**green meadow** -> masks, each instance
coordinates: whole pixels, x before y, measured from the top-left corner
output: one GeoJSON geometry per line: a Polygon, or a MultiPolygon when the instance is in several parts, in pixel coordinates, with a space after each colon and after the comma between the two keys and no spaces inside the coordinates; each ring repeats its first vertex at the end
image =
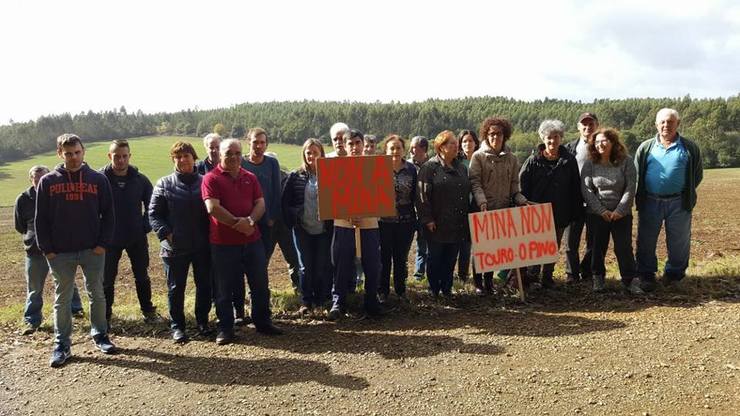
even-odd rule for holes
{"type": "MultiPolygon", "coordinates": [[[[168,174],[172,171],[172,163],[168,156],[170,147],[175,141],[182,140],[193,143],[200,159],[206,156],[200,138],[194,137],[170,136],[149,136],[129,139],[132,154],[131,162],[154,183],[159,178],[168,174]]],[[[18,194],[29,186],[28,171],[34,165],[45,165],[51,168],[62,162],[55,152],[48,152],[19,161],[0,165],[0,206],[12,206],[18,194]]],[[[277,153],[282,167],[288,170],[293,170],[301,164],[300,146],[273,143],[269,145],[268,150],[277,153]]],[[[107,153],[109,142],[97,142],[87,145],[85,159],[88,164],[95,169],[101,168],[108,163],[107,153]]],[[[244,148],[245,153],[249,148],[244,148]]]]}

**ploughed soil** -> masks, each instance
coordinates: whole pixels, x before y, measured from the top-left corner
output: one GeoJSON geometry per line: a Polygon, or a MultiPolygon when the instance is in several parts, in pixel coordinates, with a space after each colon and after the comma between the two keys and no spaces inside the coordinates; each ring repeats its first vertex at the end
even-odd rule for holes
{"type": "MultiPolygon", "coordinates": [[[[343,320],[329,323],[321,311],[307,318],[296,317],[294,303],[275,304],[276,324],[287,331],[282,337],[268,337],[257,334],[251,325],[237,329],[237,343],[218,347],[212,338],[200,338],[192,330],[190,343],[173,345],[165,322],[146,324],[129,311],[136,301],[128,262],[123,260],[117,290],[121,304],[130,308],[116,312],[112,337],[121,352],[107,357],[92,347],[87,318],[75,320],[71,361],[60,370],[47,366],[53,339],[48,312],[42,329],[29,337],[20,335],[20,313],[25,289],[19,236],[12,232],[12,211],[0,209],[0,310],[18,309],[19,319],[0,325],[0,415],[53,414],[234,414],[265,415],[292,414],[404,415],[493,414],[737,415],[740,409],[740,280],[737,257],[740,246],[740,229],[732,215],[740,201],[734,180],[719,179],[702,183],[699,204],[694,214],[691,275],[677,288],[660,288],[651,296],[635,297],[624,294],[612,277],[607,294],[591,294],[587,282],[567,288],[560,279],[556,290],[530,292],[526,304],[511,296],[475,297],[468,285],[458,285],[454,300],[434,301],[419,284],[412,286],[408,305],[391,296],[384,317],[365,320],[357,307],[343,320]]],[[[166,315],[165,285],[153,241],[151,275],[160,313],[166,315]]],[[[282,291],[290,287],[281,254],[277,250],[270,267],[271,287],[282,291]]],[[[50,303],[51,289],[44,298],[50,303]]]]}

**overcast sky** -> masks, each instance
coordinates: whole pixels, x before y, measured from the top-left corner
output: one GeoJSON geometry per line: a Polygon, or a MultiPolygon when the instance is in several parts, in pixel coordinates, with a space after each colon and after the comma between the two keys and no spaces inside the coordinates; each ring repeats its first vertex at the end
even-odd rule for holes
{"type": "Polygon", "coordinates": [[[224,107],[245,102],[296,100],[408,101],[490,95],[529,100],[547,97],[588,101],[598,98],[653,97],[728,97],[740,93],[740,2],[719,0],[667,1],[481,1],[455,0],[416,2],[399,0],[349,1],[164,1],[51,1],[1,0],[0,5],[0,124],[35,119],[41,115],[106,110],[125,106],[130,112],[139,109],[148,112],[224,107]]]}

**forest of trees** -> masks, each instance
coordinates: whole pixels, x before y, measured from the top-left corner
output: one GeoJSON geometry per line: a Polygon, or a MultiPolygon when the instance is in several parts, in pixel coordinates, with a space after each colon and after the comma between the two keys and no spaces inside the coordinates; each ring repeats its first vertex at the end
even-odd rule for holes
{"type": "Polygon", "coordinates": [[[77,132],[86,142],[152,135],[173,135],[202,136],[216,129],[234,137],[242,138],[249,127],[259,126],[265,128],[273,142],[300,144],[308,137],[316,137],[329,144],[328,129],[334,122],[342,121],[365,132],[383,136],[394,132],[405,137],[422,135],[432,138],[442,130],[478,129],[481,121],[488,116],[496,115],[510,118],[515,130],[509,145],[521,159],[538,143],[537,127],[544,118],[561,119],[571,131],[566,140],[576,137],[576,117],[585,110],[596,113],[602,125],[619,128],[632,153],[642,140],[655,135],[654,117],[659,108],[668,107],[677,109],[681,115],[681,134],[697,141],[702,150],[705,167],[725,167],[740,166],[740,94],[731,97],[710,99],[674,98],[602,99],[590,103],[553,99],[523,101],[501,97],[473,97],[443,100],[434,99],[406,104],[393,103],[320,102],[316,101],[248,103],[220,109],[204,110],[188,110],[172,113],[145,114],[140,111],[131,114],[124,108],[98,113],[91,111],[75,115],[65,114],[39,117],[36,121],[14,122],[0,127],[0,163],[55,149],[54,139],[63,132],[77,132]]]}

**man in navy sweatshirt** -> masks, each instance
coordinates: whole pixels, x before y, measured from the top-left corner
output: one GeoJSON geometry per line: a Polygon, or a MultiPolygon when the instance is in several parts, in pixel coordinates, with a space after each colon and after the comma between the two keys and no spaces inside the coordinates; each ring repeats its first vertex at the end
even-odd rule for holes
{"type": "Polygon", "coordinates": [[[55,288],[54,319],[55,345],[50,361],[51,367],[58,367],[64,364],[71,355],[72,314],[70,305],[72,297],[74,278],[79,265],[82,269],[90,303],[91,334],[96,347],[106,354],[115,352],[116,347],[109,341],[107,322],[105,316],[105,298],[102,284],[106,250],[112,239],[115,223],[114,210],[110,185],[105,176],[91,169],[84,161],[85,150],[79,136],[72,134],[63,134],[57,138],[57,154],[64,162],[42,178],[38,186],[35,224],[37,244],[47,260],[54,278],[55,288]]]}
{"type": "Polygon", "coordinates": [[[156,310],[151,301],[151,282],[148,274],[149,260],[149,251],[147,235],[151,230],[148,215],[148,207],[153,189],[152,185],[147,177],[139,173],[135,166],[130,165],[131,153],[129,143],[125,140],[114,140],[109,147],[108,158],[112,162],[100,170],[110,182],[116,216],[116,222],[112,241],[106,252],[103,284],[106,300],[106,318],[110,326],[115,289],[115,283],[120,259],[124,250],[127,252],[135,282],[137,295],[142,313],[147,322],[158,321],[156,310]]]}

